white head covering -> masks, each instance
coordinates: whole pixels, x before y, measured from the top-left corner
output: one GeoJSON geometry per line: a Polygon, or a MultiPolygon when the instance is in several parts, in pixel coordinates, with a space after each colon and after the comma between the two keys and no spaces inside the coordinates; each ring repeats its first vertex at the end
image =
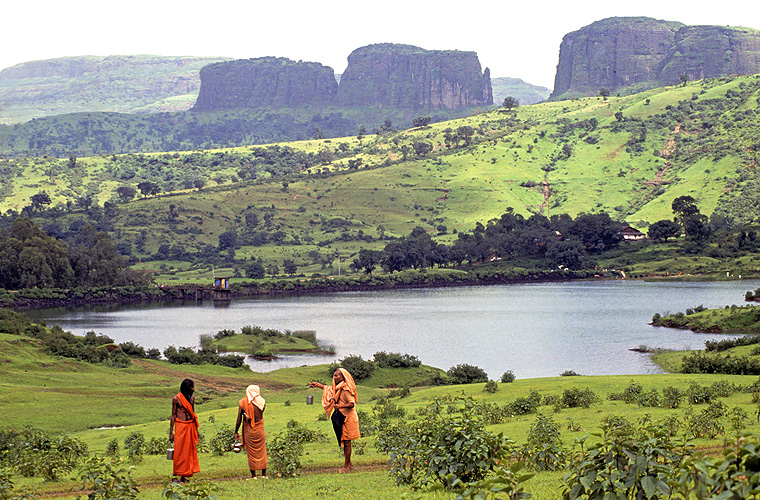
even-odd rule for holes
{"type": "Polygon", "coordinates": [[[255,385],[249,385],[246,390],[246,395],[249,402],[257,407],[263,411],[266,403],[264,398],[260,394],[260,390],[259,386],[255,385]]]}

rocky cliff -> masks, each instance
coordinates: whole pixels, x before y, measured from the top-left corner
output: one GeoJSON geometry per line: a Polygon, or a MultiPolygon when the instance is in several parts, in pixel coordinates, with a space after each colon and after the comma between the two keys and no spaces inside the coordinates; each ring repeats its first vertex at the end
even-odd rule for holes
{"type": "Polygon", "coordinates": [[[627,87],[641,88],[677,84],[684,74],[689,80],[732,74],[746,74],[760,72],[760,31],[752,29],[710,26],[686,26],[681,23],[637,17],[633,18],[607,18],[565,35],[561,44],[554,89],[550,98],[555,99],[596,94],[601,87],[613,91],[627,87]]]}
{"type": "Polygon", "coordinates": [[[332,69],[319,63],[307,62],[296,62],[285,58],[265,57],[260,58],[230,61],[210,65],[203,68],[200,73],[201,89],[192,111],[207,111],[246,108],[275,107],[295,107],[304,105],[325,106],[331,104],[337,91],[338,86],[332,69]]]}
{"type": "Polygon", "coordinates": [[[348,56],[348,66],[342,75],[336,101],[336,105],[347,106],[380,105],[395,108],[420,110],[435,109],[457,109],[478,106],[491,105],[493,101],[489,70],[481,71],[481,66],[476,53],[457,51],[431,51],[408,45],[392,44],[375,44],[356,49],[348,56]]]}
{"type": "Polygon", "coordinates": [[[133,113],[138,112],[159,112],[185,110],[192,106],[200,88],[199,72],[202,66],[223,60],[223,58],[183,57],[170,57],[143,55],[124,56],[82,56],[27,62],[0,71],[0,123],[17,123],[40,117],[76,112],[109,111],[133,113]]]}

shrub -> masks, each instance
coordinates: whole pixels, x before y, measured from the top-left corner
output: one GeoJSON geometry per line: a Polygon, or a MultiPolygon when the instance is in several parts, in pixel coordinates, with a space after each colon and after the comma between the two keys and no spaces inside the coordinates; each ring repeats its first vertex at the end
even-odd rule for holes
{"type": "Polygon", "coordinates": [[[489,380],[484,386],[483,391],[486,392],[491,393],[495,393],[498,389],[498,383],[492,380],[489,380]]]}
{"type": "Polygon", "coordinates": [[[359,381],[364,380],[370,377],[375,367],[375,362],[368,360],[364,361],[360,355],[350,355],[335,363],[329,365],[328,372],[331,377],[338,368],[344,368],[351,374],[355,381],[359,381]]]}
{"type": "Polygon", "coordinates": [[[294,439],[287,433],[278,433],[267,439],[268,472],[277,477],[295,477],[300,473],[301,463],[300,461],[303,454],[303,447],[302,443],[294,439]]]}
{"type": "Polygon", "coordinates": [[[512,370],[507,370],[507,371],[503,373],[500,379],[501,383],[511,383],[515,381],[516,379],[515,375],[512,370]]]}
{"type": "Polygon", "coordinates": [[[89,490],[87,498],[92,500],[101,499],[120,499],[127,500],[137,498],[139,493],[136,482],[131,475],[132,468],[119,468],[112,462],[102,457],[96,455],[86,461],[81,471],[82,491],[89,490]]]}
{"type": "Polygon", "coordinates": [[[488,381],[488,377],[485,371],[479,367],[467,364],[460,364],[450,368],[447,372],[447,375],[451,384],[467,384],[487,382],[488,381]]]}
{"type": "Polygon", "coordinates": [[[580,407],[589,408],[591,405],[600,401],[600,397],[590,389],[583,390],[576,388],[565,389],[562,398],[562,403],[563,407],[570,408],[580,407]]]}
{"type": "Polygon", "coordinates": [[[550,417],[539,414],[534,422],[531,426],[527,440],[520,453],[522,459],[528,466],[538,470],[558,470],[565,464],[567,454],[562,445],[560,435],[560,425],[550,417]]]}
{"type": "Polygon", "coordinates": [[[467,483],[483,479],[496,463],[508,453],[512,446],[501,434],[495,435],[485,429],[485,422],[473,411],[475,404],[472,398],[456,398],[448,406],[442,406],[443,400],[435,400],[425,408],[421,421],[401,422],[395,426],[389,426],[379,433],[378,440],[390,454],[389,466],[391,475],[395,477],[397,482],[410,485],[414,488],[422,488],[436,484],[451,487],[456,479],[467,483]]]}
{"type": "Polygon", "coordinates": [[[144,435],[140,432],[133,432],[124,439],[124,448],[127,452],[128,459],[134,463],[138,463],[142,462],[145,449],[145,440],[144,435]]]}
{"type": "Polygon", "coordinates": [[[374,362],[380,367],[399,368],[418,367],[421,363],[418,357],[407,354],[389,353],[382,351],[374,353],[373,358],[374,362]]]}

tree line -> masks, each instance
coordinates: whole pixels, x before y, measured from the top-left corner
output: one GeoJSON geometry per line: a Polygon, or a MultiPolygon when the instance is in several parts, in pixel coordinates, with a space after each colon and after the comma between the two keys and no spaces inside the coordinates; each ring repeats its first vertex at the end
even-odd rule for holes
{"type": "Polygon", "coordinates": [[[25,217],[18,217],[5,229],[0,230],[0,288],[12,290],[24,288],[56,288],[137,285],[146,284],[148,280],[140,273],[127,269],[125,261],[112,241],[102,232],[98,232],[89,224],[84,226],[68,241],[49,236],[30,219],[25,217]]]}

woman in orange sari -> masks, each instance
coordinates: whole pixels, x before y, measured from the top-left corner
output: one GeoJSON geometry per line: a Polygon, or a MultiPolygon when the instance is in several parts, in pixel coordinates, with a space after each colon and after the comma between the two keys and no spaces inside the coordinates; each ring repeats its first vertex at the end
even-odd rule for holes
{"type": "Polygon", "coordinates": [[[256,479],[256,470],[260,470],[262,479],[267,477],[267,464],[266,437],[264,429],[263,413],[266,405],[264,398],[260,396],[260,388],[256,385],[249,385],[246,390],[246,396],[239,401],[239,409],[235,427],[234,439],[239,442],[240,438],[238,431],[242,422],[242,442],[246,450],[249,469],[251,473],[251,478],[256,479]]]}
{"type": "Polygon", "coordinates": [[[317,387],[323,389],[322,405],[328,415],[332,412],[331,419],[338,442],[343,447],[344,455],[344,466],[337,472],[344,473],[354,469],[351,461],[352,445],[352,440],[359,439],[360,435],[358,417],[355,406],[358,401],[357,390],[353,378],[349,372],[343,368],[338,368],[334,373],[331,387],[317,382],[310,382],[309,387],[317,387]]]}
{"type": "Polygon", "coordinates": [[[172,412],[170,420],[169,439],[174,445],[173,464],[173,475],[179,477],[173,480],[185,482],[196,473],[200,472],[197,451],[197,446],[199,439],[198,430],[199,424],[197,416],[194,411],[194,382],[189,379],[184,379],[181,384],[179,393],[172,398],[172,412]]]}

